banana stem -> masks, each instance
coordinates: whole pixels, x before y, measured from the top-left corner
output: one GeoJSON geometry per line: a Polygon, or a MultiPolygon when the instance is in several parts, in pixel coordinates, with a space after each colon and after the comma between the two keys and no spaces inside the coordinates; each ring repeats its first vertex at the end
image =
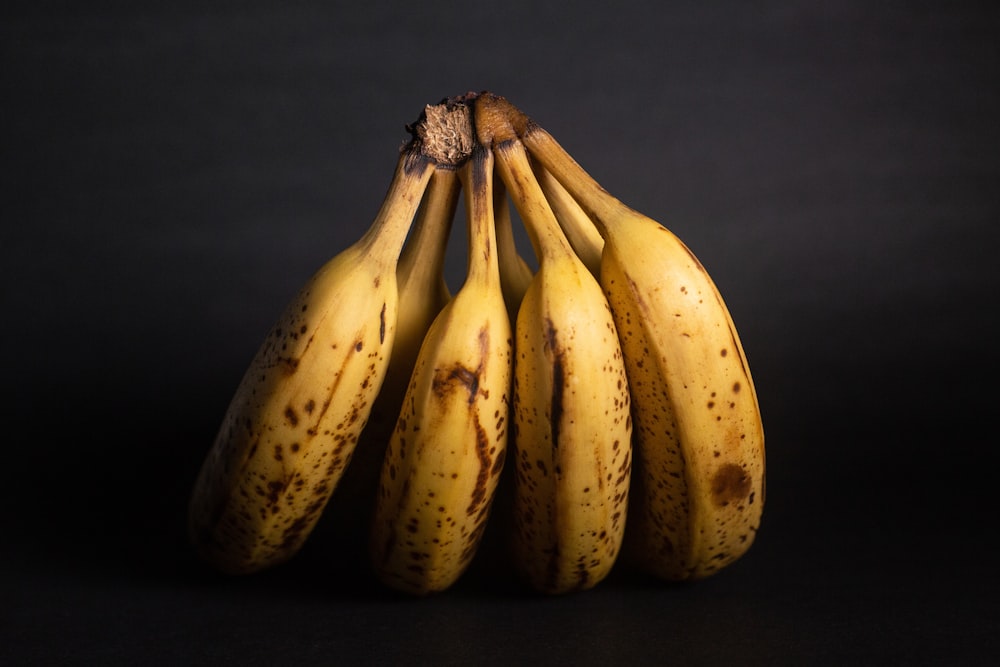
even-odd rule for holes
{"type": "Polygon", "coordinates": [[[518,139],[508,139],[494,146],[500,172],[506,187],[509,192],[520,215],[526,224],[526,229],[537,256],[543,262],[547,259],[558,259],[570,255],[575,256],[574,250],[563,233],[552,209],[534,174],[524,145],[518,139]]]}
{"type": "Polygon", "coordinates": [[[518,250],[514,235],[509,198],[497,169],[494,176],[494,205],[501,286],[511,322],[515,322],[520,303],[533,278],[534,271],[518,250]]]}
{"type": "Polygon", "coordinates": [[[413,138],[403,149],[391,184],[378,215],[369,229],[356,244],[360,251],[382,257],[384,262],[399,263],[401,251],[414,217],[436,165],[455,166],[467,158],[474,140],[472,131],[470,110],[462,98],[456,98],[437,105],[427,106],[419,119],[410,129],[413,138]]]}
{"type": "Polygon", "coordinates": [[[468,265],[466,281],[499,285],[499,270],[493,202],[493,181],[494,157],[492,151],[478,144],[473,150],[469,160],[461,168],[462,183],[466,193],[465,200],[468,229],[468,265]]]}
{"type": "Polygon", "coordinates": [[[511,264],[523,262],[515,240],[508,196],[502,179],[494,179],[494,210],[497,238],[498,250],[501,266],[507,261],[511,264]]]}
{"type": "Polygon", "coordinates": [[[397,262],[402,248],[425,190],[434,171],[434,161],[418,150],[407,149],[400,155],[394,175],[379,211],[373,223],[357,242],[357,246],[360,251],[378,258],[386,264],[397,262]]]}
{"type": "Polygon", "coordinates": [[[573,197],[594,223],[604,238],[617,221],[628,218],[635,212],[608,192],[565,151],[551,135],[535,123],[529,123],[521,136],[521,140],[534,158],[544,166],[573,197]]]}
{"type": "Polygon", "coordinates": [[[454,169],[440,166],[434,170],[417,214],[412,233],[402,250],[397,271],[397,279],[401,289],[412,281],[417,285],[432,287],[437,280],[443,285],[443,271],[447,246],[457,205],[460,189],[458,179],[454,169]]]}
{"type": "Polygon", "coordinates": [[[552,174],[540,165],[536,159],[532,163],[535,175],[564,233],[577,254],[593,275],[598,276],[599,274],[604,241],[596,226],[579,204],[552,174]]]}

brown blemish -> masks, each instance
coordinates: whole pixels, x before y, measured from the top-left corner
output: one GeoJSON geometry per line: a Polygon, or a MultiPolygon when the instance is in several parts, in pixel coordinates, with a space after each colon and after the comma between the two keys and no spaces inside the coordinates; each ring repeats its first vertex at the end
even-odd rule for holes
{"type": "Polygon", "coordinates": [[[740,501],[748,497],[751,491],[752,483],[751,477],[738,464],[726,464],[718,469],[712,478],[711,486],[712,496],[716,505],[723,506],[740,501]]]}
{"type": "Polygon", "coordinates": [[[295,373],[299,365],[299,359],[291,357],[280,357],[278,361],[282,369],[286,375],[291,375],[295,373]]]}
{"type": "Polygon", "coordinates": [[[477,370],[472,370],[460,364],[457,364],[450,369],[440,369],[436,371],[432,386],[434,393],[439,396],[444,397],[457,387],[464,387],[468,394],[468,400],[470,404],[474,403],[478,391],[479,377],[477,370]]]}
{"type": "Polygon", "coordinates": [[[558,345],[557,332],[551,320],[546,318],[546,329],[545,333],[546,343],[553,358],[552,367],[552,392],[549,419],[551,426],[551,442],[553,447],[559,447],[560,426],[563,410],[563,396],[565,377],[564,351],[558,345]]]}
{"type": "MultiPolygon", "coordinates": [[[[382,308],[380,312],[380,323],[379,334],[380,344],[384,344],[385,339],[386,327],[386,310],[387,306],[384,302],[382,308]]],[[[378,279],[376,279],[376,288],[378,285],[378,279]]]]}
{"type": "MultiPolygon", "coordinates": [[[[323,403],[319,414],[316,420],[316,425],[322,422],[328,409],[332,403],[332,399],[336,394],[341,382],[345,375],[346,368],[350,362],[351,355],[349,353],[343,362],[341,368],[334,376],[334,381],[329,390],[329,394],[323,403]]],[[[315,435],[316,431],[315,426],[309,430],[309,435],[315,435]]],[[[360,351],[361,342],[359,341],[354,349],[360,351]]]]}
{"type": "Polygon", "coordinates": [[[499,475],[502,471],[504,465],[506,454],[506,448],[502,448],[499,452],[495,459],[491,471],[491,475],[495,476],[499,475]]]}
{"type": "Polygon", "coordinates": [[[435,371],[435,376],[432,382],[432,389],[436,395],[442,398],[458,387],[464,387],[468,395],[468,403],[472,405],[479,394],[480,377],[484,369],[489,350],[489,333],[487,328],[483,327],[479,333],[480,361],[478,366],[474,369],[468,368],[461,364],[457,364],[449,369],[440,369],[435,371]]]}
{"type": "Polygon", "coordinates": [[[480,465],[470,503],[466,511],[469,516],[473,516],[486,499],[491,475],[490,446],[489,438],[485,430],[477,419],[475,426],[476,432],[476,452],[480,465]]]}
{"type": "Polygon", "coordinates": [[[279,496],[286,486],[283,482],[279,480],[268,482],[267,497],[268,504],[274,505],[278,502],[279,496]]]}

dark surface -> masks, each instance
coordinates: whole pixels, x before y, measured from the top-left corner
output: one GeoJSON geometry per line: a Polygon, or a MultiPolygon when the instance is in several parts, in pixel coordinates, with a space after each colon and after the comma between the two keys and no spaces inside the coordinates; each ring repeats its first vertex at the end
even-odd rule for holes
{"type": "MultiPolygon", "coordinates": [[[[87,9],[4,9],[0,15],[0,269],[3,273],[2,398],[7,425],[0,536],[0,664],[514,664],[991,665],[999,648],[994,418],[997,400],[997,224],[1000,211],[1000,13],[989,3],[733,3],[655,10],[624,3],[612,11],[421,3],[386,9],[369,2],[350,15],[321,3],[152,9],[130,3],[87,9]],[[321,533],[285,568],[247,579],[221,579],[195,562],[182,535],[186,495],[237,381],[271,321],[313,270],[365,230],[385,193],[406,123],[444,96],[485,89],[504,95],[548,129],[609,191],[678,232],[711,271],[729,302],[753,367],[768,436],[768,504],[758,541],[744,559],[713,579],[692,586],[667,587],[620,572],[591,593],[541,600],[481,563],[454,589],[434,599],[411,601],[380,592],[364,569],[336,562],[333,537],[321,533]]],[[[465,248],[457,242],[450,278],[459,281],[465,248]]]]}

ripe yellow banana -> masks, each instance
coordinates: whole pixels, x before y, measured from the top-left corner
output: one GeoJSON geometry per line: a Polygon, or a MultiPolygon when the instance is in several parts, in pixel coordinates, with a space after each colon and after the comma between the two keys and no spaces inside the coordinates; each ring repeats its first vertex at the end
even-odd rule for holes
{"type": "Polygon", "coordinates": [[[631,460],[631,425],[629,395],[623,359],[613,318],[599,283],[572,250],[533,174],[524,146],[515,138],[505,138],[494,130],[494,150],[502,177],[526,226],[541,263],[526,293],[516,319],[513,464],[515,472],[513,552],[517,565],[532,586],[545,593],[556,594],[589,589],[608,576],[619,554],[625,529],[631,460]]]}
{"type": "Polygon", "coordinates": [[[362,238],[321,267],[286,308],[256,354],[237,389],[194,486],[189,509],[190,535],[202,557],[227,573],[250,573],[285,561],[298,551],[314,526],[351,457],[356,442],[383,378],[395,332],[397,305],[396,267],[400,250],[433,169],[433,162],[413,144],[401,156],[391,185],[374,223],[362,238]]]}
{"type": "Polygon", "coordinates": [[[396,329],[389,362],[381,389],[373,404],[367,425],[361,433],[354,455],[317,528],[336,541],[345,566],[366,565],[368,556],[367,544],[378,481],[388,441],[396,423],[419,348],[432,322],[451,297],[444,275],[446,251],[460,192],[460,184],[454,167],[438,165],[435,169],[413,225],[413,229],[403,248],[396,271],[399,297],[396,329]]]}
{"type": "Polygon", "coordinates": [[[440,591],[452,585],[468,567],[480,543],[506,453],[512,359],[511,329],[500,285],[493,214],[493,156],[479,147],[460,170],[469,226],[469,260],[466,281],[432,324],[421,347],[395,430],[389,442],[381,475],[371,536],[371,553],[375,571],[385,586],[418,595],[440,591]]]}
{"type": "Polygon", "coordinates": [[[547,132],[523,116],[519,121],[522,139],[532,156],[568,190],[596,224],[605,241],[599,277],[612,308],[621,338],[632,395],[635,457],[626,551],[642,569],[669,580],[696,579],[711,575],[743,555],[753,542],[761,520],[765,489],[764,435],[757,397],[744,351],[727,307],[705,268],[679,239],[660,224],[622,204],[591,178],[547,132]]]}
{"type": "Polygon", "coordinates": [[[281,563],[296,554],[311,532],[347,467],[385,376],[397,326],[397,270],[401,249],[436,164],[457,164],[467,156],[472,141],[454,129],[469,125],[468,106],[445,103],[430,107],[410,129],[413,136],[401,153],[390,187],[374,222],[362,238],[321,267],[286,308],[262,344],[241,381],[194,484],[189,505],[189,533],[200,555],[225,573],[250,573],[281,563]]]}

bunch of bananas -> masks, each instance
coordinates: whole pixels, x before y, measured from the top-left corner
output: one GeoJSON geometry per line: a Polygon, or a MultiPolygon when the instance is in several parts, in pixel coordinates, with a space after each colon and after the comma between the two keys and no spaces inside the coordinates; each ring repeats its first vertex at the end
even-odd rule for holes
{"type": "Polygon", "coordinates": [[[462,95],[427,107],[409,131],[384,202],[368,231],[314,274],[269,332],[239,385],[193,488],[189,518],[191,538],[202,557],[226,573],[250,573],[274,566],[296,555],[326,509],[354,522],[349,540],[363,540],[375,574],[384,585],[416,596],[447,589],[467,570],[482,542],[487,520],[498,512],[501,480],[510,480],[505,523],[512,564],[532,588],[549,595],[589,589],[604,579],[620,556],[632,567],[670,581],[693,580],[713,574],[747,552],[759,526],[764,500],[764,443],[759,407],[745,354],[727,308],[705,268],[674,234],[611,196],[540,126],[500,96],[485,92],[462,95]],[[445,252],[460,199],[468,226],[467,276],[453,295],[442,277],[445,252]],[[523,222],[537,261],[535,271],[515,245],[510,202],[523,222]]]}

